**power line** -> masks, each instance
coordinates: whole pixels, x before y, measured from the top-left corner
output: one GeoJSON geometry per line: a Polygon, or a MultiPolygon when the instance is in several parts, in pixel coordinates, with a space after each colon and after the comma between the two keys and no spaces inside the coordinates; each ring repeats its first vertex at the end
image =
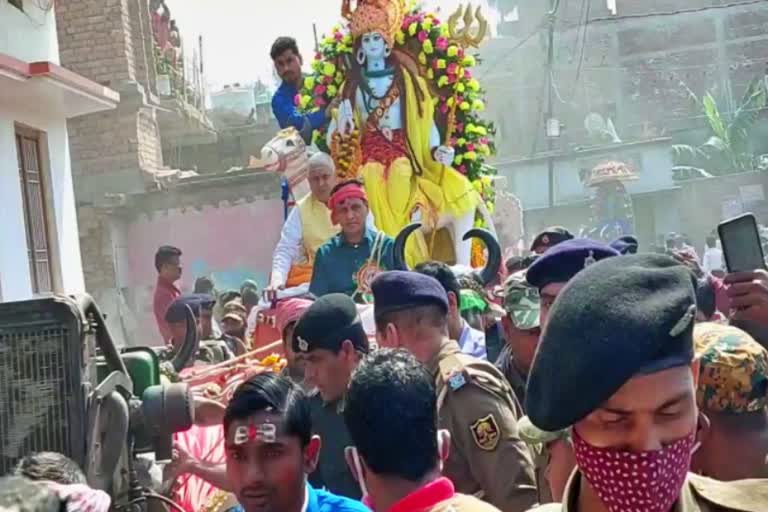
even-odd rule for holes
{"type": "Polygon", "coordinates": [[[582,39],[581,51],[578,63],[577,68],[574,84],[574,93],[573,95],[575,98],[577,89],[585,54],[585,50],[587,43],[587,35],[590,21],[589,18],[591,11],[591,1],[587,0],[586,3],[586,13],[584,21],[584,27],[582,39]]]}

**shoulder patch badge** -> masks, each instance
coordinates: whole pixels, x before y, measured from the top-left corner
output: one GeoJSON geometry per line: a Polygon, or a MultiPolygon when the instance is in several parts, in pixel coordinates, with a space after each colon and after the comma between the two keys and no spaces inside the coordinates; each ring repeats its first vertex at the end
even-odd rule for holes
{"type": "Polygon", "coordinates": [[[492,451],[496,449],[500,438],[500,433],[498,425],[493,414],[490,414],[475,421],[470,427],[474,441],[480,449],[487,451],[492,451]]]}
{"type": "Polygon", "coordinates": [[[456,391],[466,385],[467,383],[466,377],[464,373],[460,371],[457,371],[449,376],[448,381],[449,386],[452,391],[456,391]]]}

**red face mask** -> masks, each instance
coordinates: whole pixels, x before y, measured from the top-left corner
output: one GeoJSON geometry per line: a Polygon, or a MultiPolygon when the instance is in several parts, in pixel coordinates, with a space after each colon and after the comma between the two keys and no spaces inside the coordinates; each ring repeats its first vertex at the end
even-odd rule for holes
{"type": "Polygon", "coordinates": [[[635,452],[591,446],[574,431],[572,437],[577,464],[581,472],[610,512],[624,512],[635,510],[646,512],[668,512],[679,497],[684,482],[689,469],[695,438],[695,432],[658,450],[639,452],[635,452]]]}

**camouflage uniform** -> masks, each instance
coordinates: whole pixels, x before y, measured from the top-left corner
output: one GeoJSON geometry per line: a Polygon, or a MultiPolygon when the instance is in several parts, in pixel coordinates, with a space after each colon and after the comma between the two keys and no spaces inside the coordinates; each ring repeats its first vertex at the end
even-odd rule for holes
{"type": "MultiPolygon", "coordinates": [[[[514,273],[504,282],[501,292],[503,296],[503,306],[512,324],[519,330],[531,330],[540,327],[540,302],[538,289],[531,286],[527,283],[525,270],[514,273]]],[[[529,445],[533,458],[537,482],[539,502],[544,503],[552,501],[552,494],[544,475],[548,460],[546,449],[547,440],[535,440],[530,431],[536,428],[524,417],[519,424],[521,439],[529,445]]],[[[496,364],[505,376],[522,404],[525,399],[525,389],[527,376],[522,373],[514,363],[514,355],[508,344],[502,352],[496,364]]]]}
{"type": "Polygon", "coordinates": [[[745,332],[734,327],[713,323],[703,323],[696,326],[694,332],[695,349],[701,365],[697,393],[697,403],[701,409],[721,413],[740,414],[764,410],[768,404],[768,396],[766,392],[768,385],[768,351],[745,332]]]}
{"type": "MultiPolygon", "coordinates": [[[[531,330],[539,327],[540,302],[538,290],[527,283],[525,271],[519,271],[508,277],[500,291],[503,298],[504,309],[515,327],[521,330],[531,330]]],[[[507,344],[502,351],[497,361],[496,365],[502,372],[512,387],[518,400],[523,404],[525,399],[525,387],[527,375],[522,374],[514,363],[514,355],[507,344]]]]}

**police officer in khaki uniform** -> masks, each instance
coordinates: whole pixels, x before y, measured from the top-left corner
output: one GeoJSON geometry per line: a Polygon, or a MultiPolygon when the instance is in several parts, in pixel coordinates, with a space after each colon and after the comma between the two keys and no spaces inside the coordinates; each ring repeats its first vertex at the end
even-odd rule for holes
{"type": "Polygon", "coordinates": [[[649,254],[611,258],[592,264],[574,277],[559,295],[551,311],[529,377],[525,408],[532,423],[542,431],[555,432],[569,428],[577,466],[565,489],[562,504],[541,506],[538,511],[579,512],[625,512],[635,510],[646,512],[755,512],[768,510],[768,480],[745,480],[724,483],[689,473],[692,454],[697,449],[702,423],[696,403],[696,384],[700,363],[694,358],[693,331],[696,313],[695,278],[689,270],[667,255],[649,254]]]}
{"type": "Polygon", "coordinates": [[[412,272],[393,271],[380,274],[372,284],[379,346],[407,349],[426,366],[434,378],[438,398],[439,426],[451,432],[451,452],[444,468],[444,474],[452,480],[458,492],[477,496],[504,511],[524,510],[538,501],[531,453],[518,435],[517,420],[521,415],[521,409],[510,387],[498,370],[489,363],[462,354],[457,343],[448,338],[447,323],[448,299],[445,291],[435,278],[412,272]]]}

